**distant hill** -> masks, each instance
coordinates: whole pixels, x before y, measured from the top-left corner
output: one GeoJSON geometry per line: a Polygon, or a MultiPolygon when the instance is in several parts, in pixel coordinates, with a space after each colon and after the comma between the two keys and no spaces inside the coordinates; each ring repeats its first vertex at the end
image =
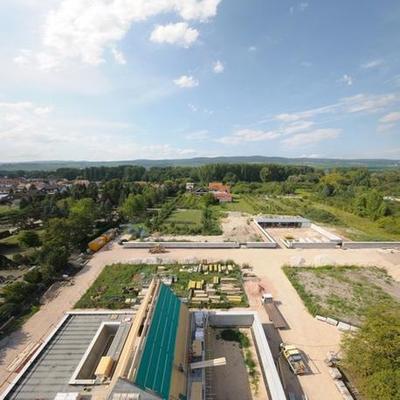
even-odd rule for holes
{"type": "Polygon", "coordinates": [[[169,166],[196,166],[219,163],[266,163],[292,165],[306,165],[324,168],[341,167],[367,167],[373,169],[391,168],[400,167],[400,160],[378,159],[336,159],[314,158],[291,158],[277,157],[255,156],[223,156],[219,157],[201,157],[185,159],[167,159],[153,160],[145,159],[114,161],[98,161],[94,162],[86,161],[48,161],[28,162],[6,163],[0,163],[0,171],[10,171],[23,170],[27,171],[40,170],[45,170],[49,171],[61,168],[80,168],[106,166],[133,165],[143,166],[147,168],[158,166],[162,167],[169,166]]]}

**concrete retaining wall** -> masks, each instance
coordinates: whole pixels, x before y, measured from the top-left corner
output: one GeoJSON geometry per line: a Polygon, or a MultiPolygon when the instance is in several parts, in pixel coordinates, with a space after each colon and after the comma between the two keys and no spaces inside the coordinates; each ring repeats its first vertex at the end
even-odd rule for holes
{"type": "Polygon", "coordinates": [[[247,248],[275,248],[277,247],[277,243],[275,241],[274,243],[268,242],[247,242],[245,244],[247,248]]]}
{"type": "Polygon", "coordinates": [[[311,224],[311,228],[327,238],[332,242],[338,243],[342,243],[342,239],[336,235],[319,226],[315,224],[311,224]]]}
{"type": "Polygon", "coordinates": [[[330,249],[335,248],[339,245],[338,244],[334,242],[317,242],[313,243],[303,242],[290,242],[290,244],[287,248],[298,249],[330,249]]]}
{"type": "Polygon", "coordinates": [[[276,248],[277,244],[277,243],[273,237],[256,222],[258,221],[253,220],[253,224],[254,223],[256,227],[263,236],[264,237],[266,238],[268,242],[273,243],[274,243],[276,248]]]}
{"type": "Polygon", "coordinates": [[[366,248],[364,249],[373,248],[381,248],[396,249],[400,249],[400,242],[343,242],[342,244],[342,248],[347,249],[361,249],[366,248]]]}
{"type": "Polygon", "coordinates": [[[126,242],[122,245],[125,248],[148,249],[157,246],[161,246],[165,248],[177,248],[175,249],[184,248],[199,248],[222,249],[226,248],[229,249],[236,248],[240,248],[240,244],[237,242],[136,242],[130,241],[132,242],[126,242]]]}

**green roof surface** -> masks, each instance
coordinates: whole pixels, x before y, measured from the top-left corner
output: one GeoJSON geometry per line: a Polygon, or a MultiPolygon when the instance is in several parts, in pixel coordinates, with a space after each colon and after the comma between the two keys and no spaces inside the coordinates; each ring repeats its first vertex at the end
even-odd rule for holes
{"type": "Polygon", "coordinates": [[[135,381],[135,384],[143,389],[149,389],[155,392],[164,399],[168,399],[170,387],[175,349],[175,344],[181,303],[177,296],[166,286],[161,284],[159,295],[153,316],[138,370],[135,381]]]}

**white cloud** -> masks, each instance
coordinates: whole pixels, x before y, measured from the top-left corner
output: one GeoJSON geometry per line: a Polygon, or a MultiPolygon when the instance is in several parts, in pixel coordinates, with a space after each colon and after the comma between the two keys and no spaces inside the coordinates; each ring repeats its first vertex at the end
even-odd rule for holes
{"type": "Polygon", "coordinates": [[[303,12],[309,7],[309,3],[307,2],[302,2],[295,6],[292,6],[289,8],[289,12],[292,16],[296,11],[303,12]]]}
{"type": "Polygon", "coordinates": [[[225,68],[223,63],[222,62],[218,60],[219,61],[216,61],[213,65],[213,69],[214,73],[218,74],[223,72],[225,68]]]}
{"type": "Polygon", "coordinates": [[[242,129],[235,132],[231,135],[222,137],[215,141],[224,144],[231,144],[235,145],[244,143],[249,142],[255,142],[276,139],[280,135],[275,131],[268,131],[249,129],[242,129]]]}
{"type": "Polygon", "coordinates": [[[198,39],[199,34],[198,30],[189,27],[189,25],[185,22],[180,22],[175,24],[157,25],[152,32],[150,36],[150,41],[157,43],[161,43],[176,44],[183,47],[188,48],[198,39]]]}
{"type": "Polygon", "coordinates": [[[353,79],[350,75],[346,74],[345,74],[337,81],[343,83],[349,86],[351,86],[353,83],[353,79]]]}
{"type": "Polygon", "coordinates": [[[395,129],[396,124],[392,123],[387,123],[385,124],[379,124],[377,128],[377,132],[380,133],[384,133],[393,129],[394,127],[395,129]]]}
{"type": "Polygon", "coordinates": [[[294,122],[287,125],[282,128],[282,129],[283,134],[288,134],[288,135],[300,132],[306,130],[310,128],[314,125],[314,121],[304,121],[301,120],[294,122]]]}
{"type": "Polygon", "coordinates": [[[186,134],[185,137],[186,139],[196,141],[201,141],[208,140],[209,138],[209,134],[208,130],[198,130],[200,131],[191,132],[186,134]]]}
{"type": "Polygon", "coordinates": [[[286,138],[281,142],[284,144],[293,147],[298,147],[310,145],[326,140],[332,139],[336,139],[339,135],[341,131],[340,129],[335,129],[327,128],[325,129],[317,129],[309,132],[301,133],[286,138]]]}
{"type": "Polygon", "coordinates": [[[30,64],[32,57],[32,51],[28,49],[21,49],[20,51],[19,49],[18,55],[14,57],[13,61],[18,65],[23,66],[30,64]]]}
{"type": "Polygon", "coordinates": [[[178,78],[173,81],[175,84],[181,88],[191,88],[195,87],[199,85],[199,81],[192,76],[182,75],[182,76],[178,78]]]}
{"type": "Polygon", "coordinates": [[[188,106],[191,111],[196,112],[198,111],[198,107],[197,107],[194,105],[190,103],[189,102],[188,106]]]}
{"type": "Polygon", "coordinates": [[[392,112],[382,117],[379,121],[382,123],[392,123],[400,121],[400,111],[396,112],[392,112]]]}
{"type": "Polygon", "coordinates": [[[29,102],[1,102],[0,107],[0,160],[5,161],[56,160],[67,160],[72,159],[99,160],[115,160],[141,158],[177,158],[196,154],[193,149],[179,148],[164,144],[150,145],[138,143],[137,128],[129,123],[103,120],[59,119],[53,114],[51,106],[39,105],[29,102]]]}
{"type": "Polygon", "coordinates": [[[384,63],[385,62],[381,59],[376,59],[372,60],[362,64],[361,67],[361,68],[366,69],[371,69],[376,68],[383,65],[384,63]]]}
{"type": "Polygon", "coordinates": [[[380,111],[384,109],[388,106],[399,100],[399,96],[390,92],[389,94],[376,95],[362,94],[354,95],[356,96],[346,97],[341,100],[341,106],[345,112],[352,113],[364,112],[368,113],[372,113],[380,111]]]}
{"type": "Polygon", "coordinates": [[[112,48],[111,51],[115,60],[118,64],[123,65],[127,64],[127,63],[126,59],[123,53],[117,49],[116,48],[112,48]]]}
{"type": "MultiPolygon", "coordinates": [[[[43,49],[38,60],[42,68],[55,68],[67,60],[78,60],[86,64],[97,65],[105,62],[104,53],[105,48],[113,48],[126,34],[130,30],[132,23],[146,20],[150,17],[162,14],[175,12],[185,20],[205,21],[215,16],[217,12],[217,8],[221,0],[159,0],[155,1],[143,0],[61,0],[57,7],[47,15],[43,29],[43,49]]],[[[192,41],[195,34],[193,29],[189,35],[192,41]]]]}
{"type": "Polygon", "coordinates": [[[400,96],[394,93],[390,93],[378,95],[361,93],[357,95],[348,97],[341,98],[337,102],[330,105],[315,108],[303,111],[288,113],[283,113],[275,115],[272,119],[278,121],[286,123],[295,122],[295,121],[312,119],[322,115],[344,113],[342,114],[351,113],[375,113],[383,110],[400,100],[400,96]]]}
{"type": "Polygon", "coordinates": [[[299,5],[299,9],[300,11],[304,11],[309,7],[309,3],[307,2],[301,2],[299,5]]]}
{"type": "Polygon", "coordinates": [[[249,52],[255,52],[257,49],[257,47],[253,45],[251,46],[249,46],[248,49],[249,52]]]}

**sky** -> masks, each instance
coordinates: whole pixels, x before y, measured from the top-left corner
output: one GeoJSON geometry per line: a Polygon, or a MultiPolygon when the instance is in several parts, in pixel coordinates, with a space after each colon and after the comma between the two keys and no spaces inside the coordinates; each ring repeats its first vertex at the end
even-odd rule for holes
{"type": "Polygon", "coordinates": [[[0,162],[56,160],[82,160],[99,161],[114,160],[184,158],[207,156],[260,155],[269,156],[343,158],[400,158],[400,2],[396,0],[302,0],[0,0],[0,162]]]}

